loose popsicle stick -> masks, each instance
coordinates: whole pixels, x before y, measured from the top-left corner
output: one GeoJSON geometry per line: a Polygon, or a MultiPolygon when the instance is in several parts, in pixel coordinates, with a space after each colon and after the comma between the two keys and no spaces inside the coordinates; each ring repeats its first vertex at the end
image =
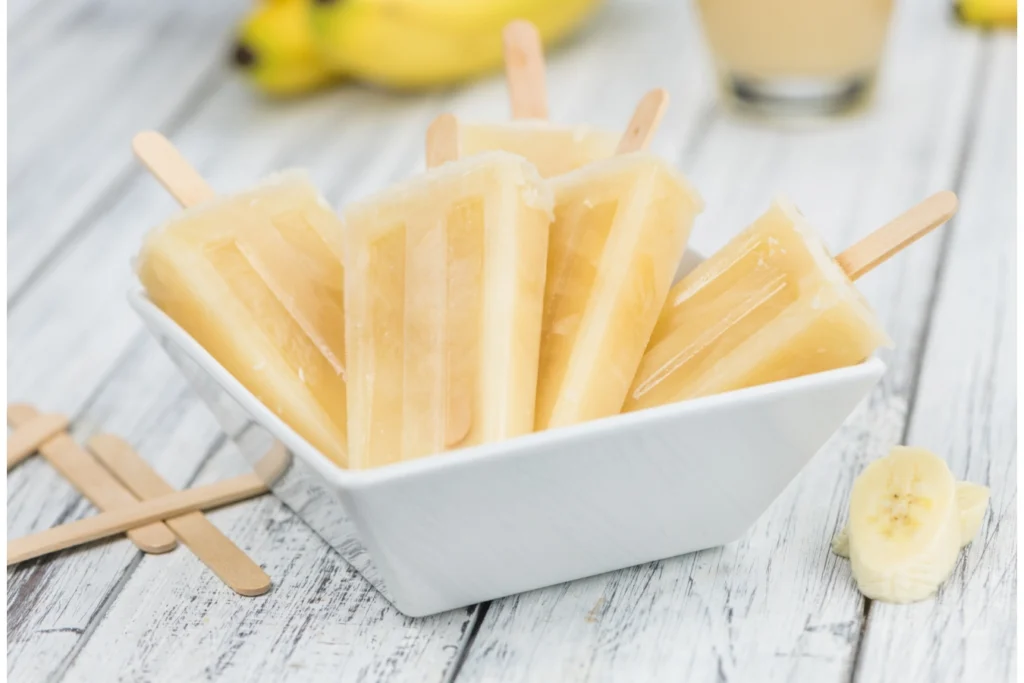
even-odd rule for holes
{"type": "Polygon", "coordinates": [[[7,546],[7,566],[117,534],[157,521],[184,515],[196,511],[220,507],[266,493],[267,489],[262,480],[253,473],[241,476],[135,503],[129,507],[103,513],[10,541],[7,546]]]}
{"type": "MultiPolygon", "coordinates": [[[[40,455],[98,509],[107,511],[125,508],[136,504],[136,498],[87,452],[83,449],[66,433],[60,433],[41,444],[40,455]]],[[[128,534],[131,541],[143,552],[157,554],[170,551],[177,546],[176,538],[168,527],[162,523],[158,522],[131,530],[128,534]]],[[[23,404],[10,404],[7,411],[8,424],[16,428],[29,423],[38,417],[39,413],[34,407],[23,404]]]]}
{"type": "Polygon", "coordinates": [[[617,155],[640,151],[647,148],[663,117],[669,101],[668,92],[661,87],[650,91],[642,97],[637,106],[626,130],[620,140],[616,151],[617,155]]]}
{"type": "Polygon", "coordinates": [[[867,236],[838,255],[835,260],[854,281],[873,269],[900,251],[950,219],[956,213],[958,206],[958,199],[952,191],[941,191],[929,197],[867,236]]]}
{"type": "MultiPolygon", "coordinates": [[[[166,524],[185,545],[231,589],[244,596],[261,595],[270,589],[271,581],[268,575],[200,512],[193,512],[186,515],[166,520],[166,524]]],[[[173,493],[175,489],[169,484],[122,438],[110,434],[99,434],[88,440],[87,447],[116,477],[138,497],[143,500],[173,493]]]]}
{"type": "Polygon", "coordinates": [[[504,60],[512,114],[513,119],[548,119],[548,112],[545,65],[542,40],[535,24],[525,20],[515,20],[506,25],[503,31],[504,60]]]}
{"type": "Polygon", "coordinates": [[[428,168],[434,168],[450,161],[456,161],[459,157],[459,146],[458,119],[452,113],[446,113],[438,116],[428,127],[426,137],[426,162],[428,168]]]}
{"type": "Polygon", "coordinates": [[[258,459],[253,465],[253,470],[260,479],[271,485],[283,476],[291,462],[291,454],[280,441],[275,441],[265,454],[258,459]]]}
{"type": "Polygon", "coordinates": [[[40,446],[54,436],[65,431],[70,423],[66,416],[57,414],[41,414],[33,416],[15,427],[14,432],[7,438],[7,467],[8,471],[34,453],[38,451],[40,446]]]}
{"type": "Polygon", "coordinates": [[[154,131],[139,132],[133,139],[132,148],[137,158],[176,200],[185,207],[191,207],[213,199],[216,195],[213,189],[181,155],[175,147],[162,135],[154,131]]]}

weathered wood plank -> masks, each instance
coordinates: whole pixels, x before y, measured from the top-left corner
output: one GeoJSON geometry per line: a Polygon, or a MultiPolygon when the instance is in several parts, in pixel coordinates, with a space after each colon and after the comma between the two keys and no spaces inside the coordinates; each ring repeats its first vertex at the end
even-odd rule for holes
{"type": "MultiPolygon", "coordinates": [[[[676,680],[841,681],[849,678],[862,624],[863,600],[849,582],[848,569],[829,554],[828,543],[839,522],[852,479],[863,465],[901,438],[942,243],[941,235],[929,237],[860,283],[896,342],[896,351],[884,354],[891,370],[868,401],[739,543],[494,602],[469,652],[461,675],[467,680],[520,681],[551,680],[676,680]]],[[[835,123],[817,131],[785,131],[715,116],[702,140],[680,153],[681,161],[709,205],[696,227],[692,244],[705,252],[715,249],[764,209],[772,195],[782,192],[793,198],[835,248],[841,248],[930,192],[954,184],[976,93],[978,38],[949,26],[946,9],[929,2],[901,3],[879,102],[865,118],[835,123]]],[[[710,91],[698,91],[693,97],[712,98],[710,91]]]]}
{"type": "MultiPolygon", "coordinates": [[[[188,680],[287,681],[329,680],[356,681],[442,681],[459,653],[475,613],[475,607],[417,620],[406,618],[386,604],[371,586],[274,498],[268,496],[258,501],[209,514],[211,520],[241,547],[258,560],[275,582],[270,594],[245,600],[229,595],[226,588],[189,553],[174,553],[155,563],[147,556],[133,573],[67,674],[67,680],[180,681],[188,680]]],[[[204,469],[198,483],[213,481],[239,472],[238,456],[234,453],[218,456],[204,469]]]]}
{"type": "MultiPolygon", "coordinates": [[[[8,676],[10,680],[41,681],[64,667],[93,620],[106,609],[107,601],[117,592],[142,555],[124,538],[109,543],[95,544],[8,570],[8,676]]],[[[73,434],[80,443],[102,426],[126,433],[132,425],[148,425],[161,444],[164,466],[160,469],[175,486],[183,486],[191,477],[219,433],[208,414],[195,405],[184,383],[151,344],[138,345],[122,360],[124,370],[134,376],[134,382],[115,381],[108,384],[79,415],[73,434]],[[152,387],[148,400],[135,393],[125,397],[126,390],[134,390],[135,384],[152,387]],[[157,418],[165,413],[177,416],[173,424],[162,425],[157,418]]],[[[92,508],[40,458],[21,466],[32,470],[8,483],[8,534],[12,537],[94,513],[92,508]]]]}
{"type": "Polygon", "coordinates": [[[1014,142],[1015,138],[1015,38],[1000,35],[985,66],[986,96],[967,163],[960,212],[952,235],[948,265],[939,284],[935,311],[906,442],[932,449],[946,459],[957,478],[982,483],[992,488],[990,508],[977,539],[968,547],[953,574],[936,599],[912,605],[871,604],[856,679],[865,683],[908,681],[982,681],[997,683],[1016,680],[1017,478],[1016,399],[1015,190],[1014,142]]]}
{"type": "Polygon", "coordinates": [[[175,127],[224,75],[224,54],[231,29],[248,4],[240,0],[211,3],[198,0],[169,3],[142,3],[120,0],[41,4],[53,7],[34,10],[26,20],[24,28],[13,33],[9,55],[9,103],[8,192],[9,296],[17,296],[44,259],[113,203],[134,167],[123,141],[142,127],[175,127]]]}

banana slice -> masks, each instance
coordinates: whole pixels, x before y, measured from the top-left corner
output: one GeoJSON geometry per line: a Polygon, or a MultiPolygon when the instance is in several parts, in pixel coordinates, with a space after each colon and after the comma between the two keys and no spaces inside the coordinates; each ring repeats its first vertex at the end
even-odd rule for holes
{"type": "Polygon", "coordinates": [[[990,493],[989,488],[982,485],[966,482],[958,482],[956,486],[956,499],[959,507],[961,532],[960,541],[961,547],[968,545],[976,536],[980,528],[989,501],[990,493]]]}
{"type": "Polygon", "coordinates": [[[843,526],[833,539],[831,545],[832,552],[838,556],[844,558],[849,558],[849,535],[847,527],[843,526]]]}
{"type": "MultiPolygon", "coordinates": [[[[989,488],[982,485],[962,481],[956,483],[956,498],[958,506],[961,528],[961,547],[968,545],[978,533],[989,501],[989,488]]],[[[831,545],[832,552],[840,557],[849,558],[849,540],[848,529],[844,525],[833,539],[831,545]]]]}
{"type": "Polygon", "coordinates": [[[926,450],[897,446],[885,457],[870,464],[855,481],[851,495],[848,531],[852,573],[862,594],[872,599],[900,603],[917,601],[930,597],[952,571],[960,547],[961,529],[956,493],[956,483],[944,461],[926,450]]]}

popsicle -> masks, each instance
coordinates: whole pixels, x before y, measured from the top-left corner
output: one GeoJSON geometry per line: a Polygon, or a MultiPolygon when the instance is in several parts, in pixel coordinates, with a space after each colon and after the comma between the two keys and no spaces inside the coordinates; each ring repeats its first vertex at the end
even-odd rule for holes
{"type": "Polygon", "coordinates": [[[314,446],[341,466],[347,466],[342,247],[342,224],[301,171],[277,174],[249,191],[220,199],[167,141],[156,133],[141,133],[132,143],[138,157],[187,209],[147,236],[137,261],[138,275],[150,299],[170,316],[264,404],[314,446]]]}
{"type": "Polygon", "coordinates": [[[795,206],[785,199],[777,199],[761,217],[672,288],[629,393],[624,410],[630,411],[857,364],[889,341],[872,309],[852,281],[953,216],[958,201],[952,192],[940,192],[926,200],[833,259],[819,237],[795,206]]]}
{"type": "Polygon", "coordinates": [[[345,271],[349,454],[353,467],[378,466],[527,433],[532,431],[546,258],[553,199],[534,167],[520,157],[504,152],[489,152],[456,162],[457,122],[448,114],[433,123],[428,134],[428,172],[348,207],[345,213],[347,266],[345,271]]]}
{"type": "Polygon", "coordinates": [[[642,99],[622,139],[616,156],[549,180],[555,199],[555,218],[551,228],[535,427],[539,430],[576,423],[619,413],[666,296],[696,215],[704,208],[698,194],[678,172],[656,156],[643,152],[667,104],[667,93],[656,89],[642,99]]]}
{"type": "Polygon", "coordinates": [[[460,156],[470,156],[484,151],[503,150],[521,155],[532,162],[543,177],[552,177],[586,165],[595,160],[613,156],[620,134],[583,125],[567,126],[549,123],[545,81],[545,68],[542,42],[535,26],[527,20],[509,22],[503,33],[507,82],[512,106],[513,121],[505,123],[459,122],[460,156]]]}

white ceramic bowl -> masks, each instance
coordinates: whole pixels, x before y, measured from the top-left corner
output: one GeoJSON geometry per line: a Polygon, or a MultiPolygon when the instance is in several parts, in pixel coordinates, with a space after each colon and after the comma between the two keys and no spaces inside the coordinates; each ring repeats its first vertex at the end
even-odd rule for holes
{"type": "MultiPolygon", "coordinates": [[[[130,303],[193,385],[257,472],[279,472],[268,484],[275,494],[334,548],[405,615],[420,616],[727,543],[741,536],[791,481],[882,376],[886,366],[875,357],[856,366],[618,416],[364,471],[340,470],[265,407],[137,287],[129,293],[130,303]],[[284,445],[287,461],[277,468],[257,466],[282,451],[284,445]]],[[[689,254],[679,271],[686,272],[700,258],[689,254]]]]}

